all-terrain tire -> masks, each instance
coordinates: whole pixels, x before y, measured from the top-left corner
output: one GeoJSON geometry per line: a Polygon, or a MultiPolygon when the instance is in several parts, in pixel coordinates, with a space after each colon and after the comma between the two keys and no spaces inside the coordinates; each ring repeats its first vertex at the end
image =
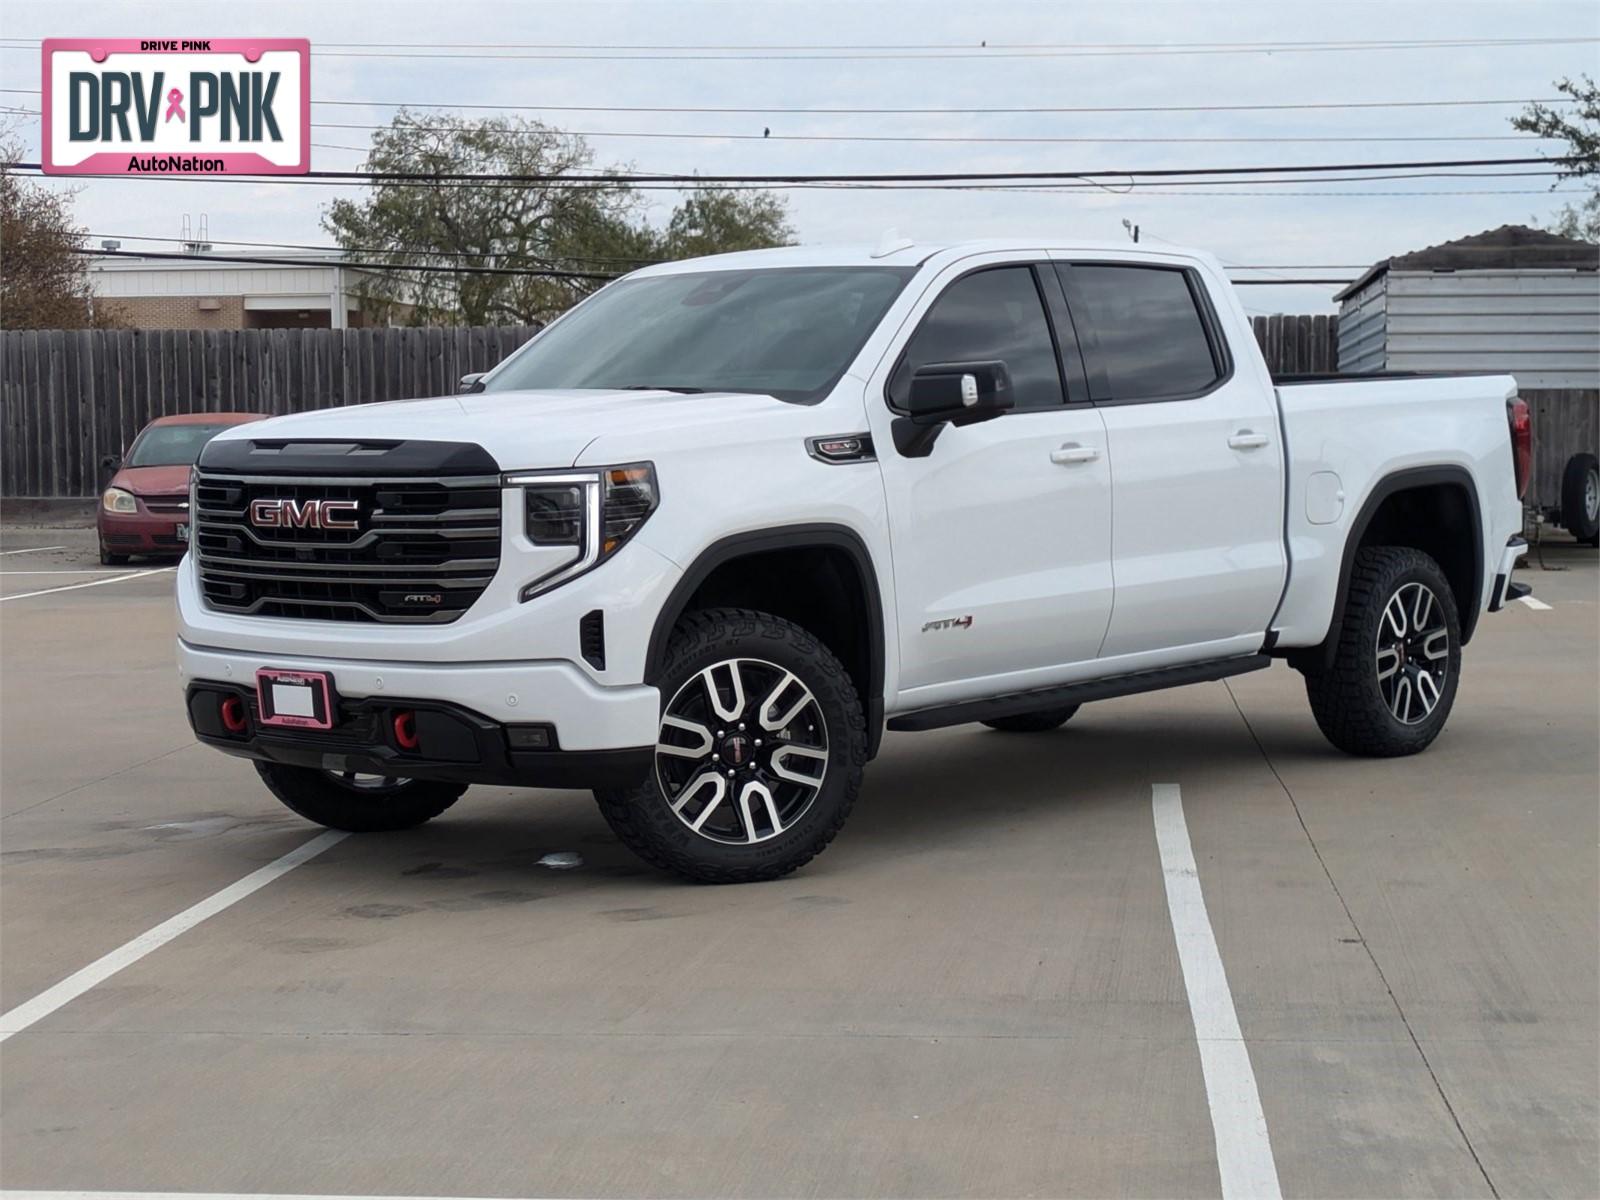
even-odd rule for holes
{"type": "MultiPolygon", "coordinates": [[[[685,613],[673,630],[658,683],[666,719],[680,696],[695,701],[690,688],[707,688],[705,671],[724,671],[729,662],[750,664],[745,670],[789,672],[811,695],[825,742],[826,760],[810,797],[776,833],[776,818],[762,831],[753,819],[739,822],[746,835],[762,837],[752,842],[709,836],[691,829],[689,816],[676,813],[668,793],[671,770],[689,771],[691,783],[701,775],[735,770],[727,742],[719,741],[716,762],[708,746],[703,760],[682,768],[659,751],[650,777],[632,787],[594,792],[605,820],[621,841],[651,865],[701,883],[738,883],[779,879],[807,863],[833,841],[857,798],[867,755],[867,731],[861,701],[846,669],[829,649],[802,627],[770,614],[748,609],[714,608],[685,613]]],[[[740,764],[722,796],[699,811],[724,803],[734,806],[715,815],[739,820],[735,796],[771,764],[750,765],[739,748],[740,764]]],[[[738,737],[738,721],[708,718],[703,723],[706,733],[738,737]]],[[[751,737],[762,732],[756,707],[777,694],[747,698],[751,737]]],[[[769,742],[759,754],[771,754],[790,731],[765,731],[769,742]]],[[[679,782],[678,801],[682,806],[693,788],[679,782]]],[[[783,785],[770,775],[761,775],[776,790],[783,785]]],[[[660,738],[670,736],[664,724],[660,738]]]]}
{"type": "Polygon", "coordinates": [[[382,786],[361,786],[329,772],[311,768],[257,761],[255,767],[268,788],[287,808],[310,821],[329,828],[360,833],[399,831],[416,827],[446,811],[466,789],[466,785],[441,781],[401,780],[382,786]]]}
{"type": "Polygon", "coordinates": [[[1575,539],[1593,546],[1600,545],[1600,462],[1594,454],[1576,454],[1567,462],[1563,475],[1561,494],[1561,507],[1562,524],[1575,539]]]}
{"type": "Polygon", "coordinates": [[[1440,732],[1452,707],[1461,671],[1460,623],[1454,597],[1443,571],[1431,556],[1409,547],[1366,547],[1357,552],[1331,666],[1307,668],[1304,679],[1312,711],[1321,732],[1336,747],[1355,756],[1390,757],[1414,754],[1426,748],[1440,732]],[[1397,712],[1396,674],[1382,674],[1392,662],[1398,673],[1430,671],[1443,662],[1443,679],[1428,686],[1435,689],[1431,703],[1418,683],[1401,712],[1397,712]],[[1412,622],[1406,606],[1414,607],[1419,594],[1413,584],[1425,588],[1438,608],[1423,623],[1412,622]],[[1417,632],[1396,651],[1396,628],[1388,614],[1397,601],[1402,611],[1399,620],[1408,629],[1417,624],[1417,632]],[[1436,639],[1441,627],[1448,640],[1440,655],[1436,640],[1424,646],[1423,635],[1436,639]]]}
{"type": "Polygon", "coordinates": [[[1066,723],[1080,709],[1078,704],[987,720],[981,724],[998,731],[1016,733],[1036,733],[1052,731],[1066,723]]]}

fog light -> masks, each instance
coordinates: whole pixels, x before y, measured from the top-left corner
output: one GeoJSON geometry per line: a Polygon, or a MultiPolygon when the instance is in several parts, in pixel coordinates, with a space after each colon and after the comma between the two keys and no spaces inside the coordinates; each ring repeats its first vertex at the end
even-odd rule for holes
{"type": "Polygon", "coordinates": [[[507,726],[508,741],[513,750],[547,750],[556,748],[556,740],[554,727],[546,724],[507,726]]]}
{"type": "Polygon", "coordinates": [[[393,718],[392,726],[396,744],[404,751],[416,751],[420,745],[420,739],[416,729],[414,712],[405,710],[397,713],[393,718]]]}
{"type": "Polygon", "coordinates": [[[238,696],[228,696],[220,703],[220,715],[223,726],[229,733],[238,734],[245,732],[248,724],[244,702],[238,696]]]}

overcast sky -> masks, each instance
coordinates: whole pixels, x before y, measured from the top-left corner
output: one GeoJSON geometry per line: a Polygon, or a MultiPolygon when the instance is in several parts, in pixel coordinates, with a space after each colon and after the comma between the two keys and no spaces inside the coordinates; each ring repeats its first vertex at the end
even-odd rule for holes
{"type": "MultiPolygon", "coordinates": [[[[631,0],[515,4],[490,0],[300,0],[222,5],[196,0],[7,0],[0,65],[5,104],[38,107],[38,37],[308,36],[313,46],[313,122],[384,123],[398,102],[522,105],[938,107],[1201,105],[1550,97],[1554,78],[1596,71],[1600,33],[1600,5],[1590,0],[1258,2],[950,3],[727,3],[631,0]],[[595,46],[998,46],[1493,38],[1567,38],[1557,45],[1318,52],[961,58],[618,61],[534,48],[572,42],[595,46]],[[476,42],[461,58],[374,57],[384,52],[333,43],[415,43],[417,56],[476,42]],[[316,105],[331,99],[372,102],[370,107],[316,105]]],[[[595,135],[596,162],[659,172],[818,173],[1100,169],[1506,157],[1530,154],[1536,144],[1509,129],[1512,106],[1219,113],[970,115],[787,115],[594,112],[542,114],[550,124],[591,133],[716,133],[714,141],[595,135]],[[782,141],[783,134],[894,137],[1091,138],[1056,144],[782,141]],[[1310,141],[1359,136],[1496,139],[1479,141],[1310,141]],[[1156,138],[1282,138],[1275,142],[1144,142],[1156,138]],[[766,129],[771,140],[729,140],[766,129]]],[[[789,196],[801,241],[874,241],[890,225],[921,241],[1045,232],[1061,238],[1122,239],[1124,218],[1141,225],[1144,238],[1201,246],[1236,264],[1358,264],[1555,210],[1544,179],[1482,179],[1162,190],[1171,193],[795,190],[789,196]]],[[[77,219],[96,236],[179,235],[183,214],[207,214],[211,239],[328,243],[318,217],[337,191],[323,187],[129,180],[78,182],[77,219]]],[[[1333,287],[1247,287],[1243,302],[1254,311],[1329,311],[1333,287]]],[[[313,167],[355,169],[369,130],[313,128],[313,167]]],[[[662,222],[674,196],[656,192],[650,215],[662,222]]],[[[37,117],[17,130],[38,157],[37,117]]]]}

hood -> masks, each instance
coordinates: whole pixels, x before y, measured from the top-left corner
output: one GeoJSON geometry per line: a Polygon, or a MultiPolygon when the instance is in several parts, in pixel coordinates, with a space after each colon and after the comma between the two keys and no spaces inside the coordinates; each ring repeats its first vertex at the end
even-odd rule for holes
{"type": "Polygon", "coordinates": [[[467,394],[442,398],[357,405],[285,416],[221,433],[215,441],[271,438],[344,439],[399,439],[474,443],[483,447],[505,471],[571,466],[597,436],[616,434],[645,435],[760,419],[765,414],[795,414],[796,406],[765,395],[738,393],[683,394],[663,391],[518,391],[467,394]]]}
{"type": "Polygon", "coordinates": [[[120,488],[138,495],[187,494],[191,467],[185,465],[125,467],[118,470],[107,486],[120,488]]]}

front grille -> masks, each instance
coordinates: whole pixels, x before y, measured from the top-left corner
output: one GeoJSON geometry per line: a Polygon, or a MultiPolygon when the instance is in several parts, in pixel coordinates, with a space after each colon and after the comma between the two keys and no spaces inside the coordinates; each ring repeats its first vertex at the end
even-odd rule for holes
{"type": "Polygon", "coordinates": [[[152,513],[169,514],[182,514],[188,511],[189,501],[187,495],[178,497],[145,497],[144,501],[146,509],[152,513]]]}
{"type": "Polygon", "coordinates": [[[500,564],[501,496],[498,476],[403,478],[282,478],[201,473],[191,540],[203,595],[210,606],[221,611],[279,617],[360,622],[446,623],[457,619],[487,587],[500,564]],[[250,522],[251,503],[260,500],[355,501],[355,529],[260,526],[250,522]]]}

